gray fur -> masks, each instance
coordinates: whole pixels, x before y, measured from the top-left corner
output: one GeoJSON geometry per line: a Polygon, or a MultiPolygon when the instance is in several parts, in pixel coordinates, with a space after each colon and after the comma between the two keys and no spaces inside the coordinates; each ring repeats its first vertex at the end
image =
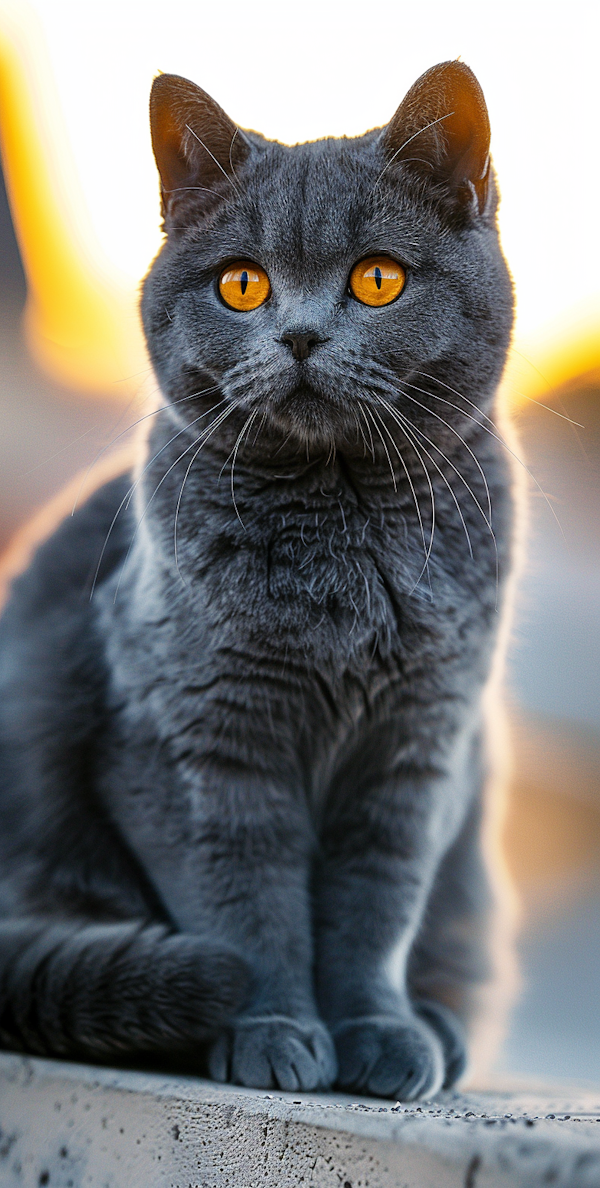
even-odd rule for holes
{"type": "Polygon", "coordinates": [[[151,1052],[241,1084],[306,1090],[331,1086],[406,1099],[429,1094],[460,1076],[474,989],[491,974],[485,926],[492,904],[479,841],[486,770],[482,695],[492,664],[510,559],[512,504],[507,458],[490,422],[512,323],[512,293],[497,234],[485,104],[468,68],[448,62],[419,79],[386,131],[288,148],[239,131],[199,87],[167,75],[154,84],[152,116],[167,239],[145,282],[142,307],[148,343],[168,409],[155,417],[131,500],[128,476],[102,488],[41,549],[13,591],[1,624],[0,800],[6,922],[0,926],[0,1025],[5,1045],[106,1059],[151,1052]],[[347,291],[354,262],[376,251],[390,254],[407,266],[407,286],[396,302],[380,309],[360,305],[347,291]],[[226,262],[249,257],[267,269],[273,296],[259,309],[241,314],[223,306],[216,282],[226,262]],[[306,359],[296,359],[285,340],[296,334],[314,341],[306,359]]]}

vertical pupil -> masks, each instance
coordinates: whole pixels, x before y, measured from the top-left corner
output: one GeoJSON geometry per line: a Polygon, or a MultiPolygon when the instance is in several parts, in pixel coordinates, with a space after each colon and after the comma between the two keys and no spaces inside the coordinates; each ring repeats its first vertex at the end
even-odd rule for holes
{"type": "Polygon", "coordinates": [[[241,276],[241,290],[242,296],[245,294],[249,279],[247,270],[243,270],[241,276]]]}
{"type": "Polygon", "coordinates": [[[374,272],[375,279],[378,290],[382,289],[381,288],[382,280],[382,273],[379,267],[380,266],[376,266],[374,272]]]}

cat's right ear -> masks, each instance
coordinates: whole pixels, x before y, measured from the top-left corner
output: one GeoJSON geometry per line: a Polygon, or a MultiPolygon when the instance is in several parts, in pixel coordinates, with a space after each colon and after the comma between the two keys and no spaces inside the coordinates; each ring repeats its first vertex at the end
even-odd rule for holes
{"type": "Polygon", "coordinates": [[[197,85],[178,75],[161,74],[154,80],[150,98],[150,120],[153,149],[160,177],[163,213],[166,217],[187,195],[194,198],[194,208],[213,205],[215,197],[222,198],[229,188],[237,189],[236,167],[242,164],[250,150],[248,141],[219,105],[197,85]]]}

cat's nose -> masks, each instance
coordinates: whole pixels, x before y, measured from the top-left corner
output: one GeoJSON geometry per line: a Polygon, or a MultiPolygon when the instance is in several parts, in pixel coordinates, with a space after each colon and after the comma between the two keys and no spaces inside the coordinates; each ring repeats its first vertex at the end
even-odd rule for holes
{"type": "Polygon", "coordinates": [[[289,332],[282,335],[280,341],[286,344],[290,349],[295,359],[299,361],[305,360],[315,346],[325,341],[316,331],[309,331],[305,332],[289,332]]]}

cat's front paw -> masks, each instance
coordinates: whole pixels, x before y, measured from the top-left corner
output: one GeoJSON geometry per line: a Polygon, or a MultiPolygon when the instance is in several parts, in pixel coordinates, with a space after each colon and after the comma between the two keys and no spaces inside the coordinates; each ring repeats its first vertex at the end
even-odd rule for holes
{"type": "Polygon", "coordinates": [[[414,1008],[420,1016],[438,1035],[443,1047],[445,1064],[445,1073],[442,1089],[449,1089],[457,1082],[465,1070],[467,1059],[467,1052],[465,1034],[457,1018],[450,1009],[436,1002],[424,999],[414,1001],[414,1008]]]}
{"type": "Polygon", "coordinates": [[[336,1078],[337,1066],[334,1045],[326,1028],[317,1021],[300,1021],[283,1016],[269,1016],[253,1017],[240,1017],[231,1028],[223,1032],[209,1053],[209,1073],[214,1080],[263,1089],[276,1088],[291,1091],[306,1091],[329,1088],[336,1078]]]}
{"type": "Polygon", "coordinates": [[[416,1017],[403,1019],[387,1016],[372,1016],[343,1021],[333,1028],[339,1067],[337,1085],[343,1090],[406,1101],[433,1096],[441,1087],[446,1073],[442,1044],[432,1029],[416,1017]]]}

